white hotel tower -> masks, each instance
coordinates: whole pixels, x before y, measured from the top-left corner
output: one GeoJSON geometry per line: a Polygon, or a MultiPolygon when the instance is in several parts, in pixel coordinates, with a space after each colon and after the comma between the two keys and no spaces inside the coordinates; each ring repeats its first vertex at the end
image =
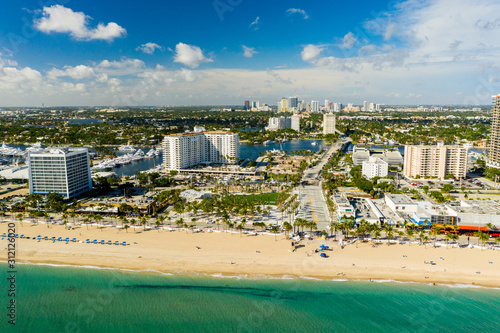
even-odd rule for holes
{"type": "Polygon", "coordinates": [[[29,170],[29,190],[30,194],[43,194],[56,193],[62,195],[65,199],[69,199],[92,189],[92,183],[88,150],[85,148],[72,149],[68,148],[57,148],[29,154],[28,160],[29,170]]]}
{"type": "Polygon", "coordinates": [[[227,132],[191,132],[185,133],[173,134],[165,137],[162,143],[163,151],[163,160],[165,171],[176,170],[177,171],[202,164],[234,164],[239,160],[240,148],[238,134],[227,132]]]}

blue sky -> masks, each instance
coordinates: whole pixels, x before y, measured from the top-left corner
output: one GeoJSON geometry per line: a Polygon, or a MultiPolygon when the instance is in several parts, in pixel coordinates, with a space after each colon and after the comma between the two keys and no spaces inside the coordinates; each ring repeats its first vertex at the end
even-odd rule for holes
{"type": "Polygon", "coordinates": [[[173,105],[240,104],[245,100],[259,100],[263,103],[275,104],[281,97],[295,95],[310,101],[327,99],[338,102],[359,104],[366,100],[384,104],[490,104],[491,95],[500,93],[500,40],[497,36],[500,29],[500,4],[495,0],[331,1],[251,1],[245,0],[129,1],[70,1],[26,0],[21,2],[5,1],[0,4],[3,15],[0,24],[0,106],[75,105],[173,105]]]}

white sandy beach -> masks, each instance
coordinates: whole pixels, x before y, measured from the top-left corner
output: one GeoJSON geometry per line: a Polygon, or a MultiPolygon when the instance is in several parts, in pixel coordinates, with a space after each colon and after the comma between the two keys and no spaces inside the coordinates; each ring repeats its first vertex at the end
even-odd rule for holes
{"type": "MultiPolygon", "coordinates": [[[[143,231],[141,227],[127,232],[111,227],[101,229],[83,226],[68,230],[62,225],[51,225],[49,229],[45,224],[34,225],[25,223],[23,228],[16,223],[16,233],[33,238],[37,235],[75,238],[82,242],[70,243],[16,238],[16,262],[41,263],[96,266],[144,271],[151,270],[169,273],[185,274],[198,273],[210,274],[258,276],[274,276],[311,277],[320,279],[381,280],[411,281],[426,283],[451,284],[472,284],[490,287],[500,287],[500,251],[491,249],[449,248],[415,244],[375,245],[372,241],[345,246],[342,250],[336,242],[319,240],[301,242],[302,246],[292,253],[290,240],[286,240],[284,235],[268,235],[233,234],[220,232],[204,232],[153,230],[143,231]],[[126,242],[128,246],[86,244],[85,239],[126,242]],[[330,246],[333,251],[326,251],[328,258],[321,258],[319,253],[311,253],[322,244],[330,246]],[[424,263],[434,261],[435,265],[424,263]]],[[[7,261],[7,239],[0,240],[0,261],[7,261]]],[[[0,223],[0,234],[8,231],[7,223],[0,223]]]]}

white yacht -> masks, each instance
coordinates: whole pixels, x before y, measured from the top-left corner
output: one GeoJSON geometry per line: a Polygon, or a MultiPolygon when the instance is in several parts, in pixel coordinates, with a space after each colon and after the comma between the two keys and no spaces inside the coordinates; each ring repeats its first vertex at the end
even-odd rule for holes
{"type": "Polygon", "coordinates": [[[123,145],[118,148],[118,151],[127,152],[135,152],[136,150],[133,146],[128,144],[129,145],[123,145]]]}
{"type": "Polygon", "coordinates": [[[26,152],[31,153],[40,152],[44,150],[43,146],[41,142],[37,142],[33,144],[30,147],[26,148],[26,152]]]}
{"type": "Polygon", "coordinates": [[[159,150],[157,150],[154,148],[150,150],[146,153],[145,157],[148,158],[154,158],[158,156],[159,156],[161,151],[159,150]]]}
{"type": "Polygon", "coordinates": [[[312,146],[316,146],[318,143],[315,141],[314,140],[311,144],[312,146]]]}

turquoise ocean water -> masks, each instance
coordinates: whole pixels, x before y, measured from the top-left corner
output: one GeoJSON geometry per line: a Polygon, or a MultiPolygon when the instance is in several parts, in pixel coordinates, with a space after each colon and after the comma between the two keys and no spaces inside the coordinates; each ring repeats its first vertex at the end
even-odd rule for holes
{"type": "MultiPolygon", "coordinates": [[[[16,328],[7,324],[6,313],[8,302],[6,277],[1,278],[0,286],[2,315],[0,323],[0,332],[246,332],[500,332],[500,290],[478,288],[474,289],[414,284],[268,279],[254,280],[197,276],[152,275],[124,271],[38,265],[17,265],[16,328]]],[[[0,264],[0,272],[6,275],[7,268],[5,264],[0,264]]]]}

